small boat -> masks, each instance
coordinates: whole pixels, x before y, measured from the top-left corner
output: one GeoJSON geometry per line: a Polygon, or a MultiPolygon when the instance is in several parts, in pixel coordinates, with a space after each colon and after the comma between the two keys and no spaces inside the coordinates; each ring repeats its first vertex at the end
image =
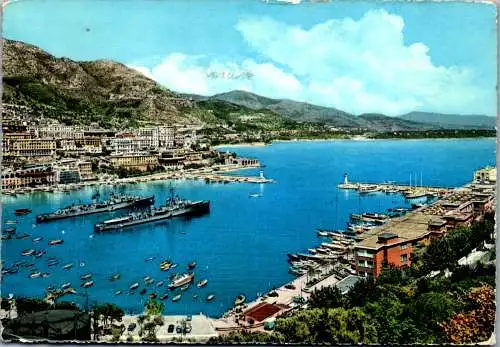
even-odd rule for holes
{"type": "Polygon", "coordinates": [[[193,261],[192,263],[188,264],[187,268],[189,269],[187,270],[193,270],[196,266],[196,262],[193,261]]]}
{"type": "Polygon", "coordinates": [[[16,235],[16,239],[20,240],[27,239],[31,236],[30,235],[26,233],[25,234],[21,234],[17,236],[16,235]]]}
{"type": "Polygon", "coordinates": [[[94,281],[91,280],[81,284],[81,287],[85,288],[89,288],[89,287],[93,286],[94,282],[94,281]]]}
{"type": "Polygon", "coordinates": [[[155,293],[153,293],[149,295],[149,299],[155,299],[157,296],[157,294],[155,293]]]}
{"type": "Polygon", "coordinates": [[[17,221],[15,220],[8,220],[4,223],[8,225],[13,225],[17,224],[17,221]]]}
{"type": "Polygon", "coordinates": [[[12,239],[12,235],[10,234],[2,234],[1,239],[3,240],[7,240],[12,239]]]}
{"type": "Polygon", "coordinates": [[[15,226],[12,226],[5,228],[5,232],[9,234],[14,234],[16,231],[17,230],[15,226]]]}
{"type": "Polygon", "coordinates": [[[209,280],[203,279],[205,280],[200,281],[197,285],[198,288],[201,288],[207,285],[208,281],[209,280]]]}
{"type": "Polygon", "coordinates": [[[312,254],[316,254],[317,253],[316,249],[311,249],[313,248],[309,249],[308,248],[308,252],[312,254]]]}
{"type": "Polygon", "coordinates": [[[164,285],[164,281],[160,281],[155,285],[158,287],[160,287],[164,285]]]}
{"type": "Polygon", "coordinates": [[[15,214],[16,216],[20,216],[28,214],[32,212],[32,210],[30,209],[25,208],[21,209],[17,209],[15,210],[15,214]]]}
{"type": "Polygon", "coordinates": [[[73,264],[71,263],[67,263],[69,264],[65,264],[63,267],[63,269],[68,269],[72,268],[73,264]]]}
{"type": "Polygon", "coordinates": [[[45,272],[43,273],[42,274],[42,278],[45,278],[50,277],[50,273],[45,272]]]}
{"type": "Polygon", "coordinates": [[[317,231],[318,238],[319,237],[326,237],[328,236],[328,232],[322,231],[317,231]]]}
{"type": "Polygon", "coordinates": [[[33,249],[26,249],[22,251],[21,254],[21,255],[26,256],[30,256],[34,254],[35,252],[35,250],[33,249]]]}
{"type": "Polygon", "coordinates": [[[189,283],[180,288],[181,291],[187,291],[185,290],[189,289],[190,284],[189,283]]]}
{"type": "Polygon", "coordinates": [[[146,262],[150,262],[155,259],[156,259],[156,256],[151,256],[153,257],[150,257],[145,260],[146,262]]]}
{"type": "Polygon", "coordinates": [[[47,264],[49,267],[54,266],[59,264],[59,260],[51,260],[53,261],[49,261],[47,264]]]}
{"type": "Polygon", "coordinates": [[[144,288],[138,293],[141,295],[142,295],[146,294],[147,290],[144,288]]]}
{"type": "Polygon", "coordinates": [[[71,287],[71,283],[70,282],[66,282],[68,283],[65,283],[62,285],[61,286],[62,289],[67,289],[71,287]]]}
{"type": "Polygon", "coordinates": [[[28,276],[31,278],[37,278],[41,277],[42,273],[40,272],[35,272],[33,273],[32,273],[28,276]]]}
{"type": "Polygon", "coordinates": [[[262,197],[262,194],[256,193],[252,194],[249,194],[249,197],[255,198],[262,197]]]}
{"type": "Polygon", "coordinates": [[[118,273],[113,275],[110,277],[111,282],[112,281],[115,281],[119,279],[120,279],[121,275],[118,273]]]}
{"type": "Polygon", "coordinates": [[[180,300],[181,298],[181,294],[179,294],[177,295],[172,298],[172,302],[176,302],[180,300]]]}
{"type": "Polygon", "coordinates": [[[52,246],[53,245],[59,245],[64,243],[64,241],[60,239],[56,239],[58,240],[53,240],[49,241],[48,245],[52,246]]]}
{"type": "Polygon", "coordinates": [[[85,280],[93,278],[91,277],[93,276],[89,273],[90,274],[86,274],[81,276],[81,280],[85,280]]]}
{"type": "Polygon", "coordinates": [[[53,291],[55,290],[55,286],[53,285],[49,285],[48,287],[47,285],[46,291],[49,292],[53,291]]]}
{"type": "Polygon", "coordinates": [[[123,293],[121,292],[123,291],[119,290],[115,292],[115,295],[120,295],[123,293]]]}
{"type": "Polygon", "coordinates": [[[151,279],[151,277],[147,276],[145,278],[144,276],[144,281],[145,283],[150,281],[151,279]]]}
{"type": "Polygon", "coordinates": [[[39,241],[43,240],[43,237],[39,236],[41,237],[37,237],[33,238],[32,242],[33,241],[35,243],[39,242],[39,241]]]}
{"type": "Polygon", "coordinates": [[[211,294],[207,296],[206,301],[209,302],[214,300],[215,299],[215,295],[211,294]]]}
{"type": "Polygon", "coordinates": [[[235,306],[238,306],[244,303],[246,299],[247,298],[243,295],[239,295],[236,299],[235,302],[235,306]]]}
{"type": "Polygon", "coordinates": [[[134,290],[138,288],[139,287],[139,283],[137,282],[135,283],[133,283],[129,288],[130,290],[134,290]]]}
{"type": "Polygon", "coordinates": [[[197,299],[198,297],[197,293],[196,295],[195,293],[193,296],[193,299],[197,299]]]}
{"type": "Polygon", "coordinates": [[[167,294],[165,294],[159,297],[160,300],[164,300],[168,299],[169,295],[167,294]]]}

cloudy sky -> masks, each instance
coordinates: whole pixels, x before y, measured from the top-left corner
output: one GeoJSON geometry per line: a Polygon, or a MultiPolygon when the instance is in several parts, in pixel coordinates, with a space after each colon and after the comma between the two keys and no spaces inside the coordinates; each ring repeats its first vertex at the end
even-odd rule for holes
{"type": "Polygon", "coordinates": [[[4,18],[4,36],[34,44],[57,56],[64,56],[79,60],[113,59],[136,69],[172,90],[207,95],[238,89],[276,98],[285,98],[338,108],[353,113],[378,112],[393,116],[417,110],[448,113],[496,115],[496,30],[494,5],[459,3],[384,3],[345,1],[291,4],[266,3],[258,0],[22,0],[7,6],[4,18]]]}

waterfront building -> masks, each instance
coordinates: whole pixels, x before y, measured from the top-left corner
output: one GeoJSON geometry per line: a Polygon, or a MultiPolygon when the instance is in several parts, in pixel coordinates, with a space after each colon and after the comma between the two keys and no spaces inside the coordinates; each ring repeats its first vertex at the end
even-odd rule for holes
{"type": "Polygon", "coordinates": [[[159,164],[163,166],[166,170],[179,170],[183,168],[184,167],[184,163],[185,157],[181,156],[177,157],[160,157],[159,160],[159,164]]]}
{"type": "Polygon", "coordinates": [[[486,167],[475,172],[474,175],[473,182],[476,183],[496,183],[496,175],[497,177],[496,167],[486,167]]]}
{"type": "Polygon", "coordinates": [[[83,180],[89,180],[93,178],[92,167],[92,163],[88,161],[78,161],[77,165],[78,171],[80,175],[80,179],[83,180]]]}
{"type": "Polygon", "coordinates": [[[40,127],[37,126],[31,127],[30,126],[29,131],[37,138],[65,139],[80,139],[84,137],[83,127],[77,127],[62,125],[58,123],[49,125],[40,127]]]}
{"type": "Polygon", "coordinates": [[[393,219],[385,225],[374,229],[359,242],[355,245],[355,265],[357,274],[361,276],[378,276],[382,269],[383,264],[388,264],[399,267],[406,267],[410,265],[410,254],[420,245],[426,245],[434,239],[440,237],[458,226],[470,226],[473,221],[482,218],[485,212],[493,211],[495,199],[494,193],[487,194],[475,192],[474,184],[469,186],[453,191],[428,207],[412,212],[405,216],[393,219]]]}
{"type": "Polygon", "coordinates": [[[146,171],[148,167],[154,167],[159,165],[158,157],[154,155],[146,154],[127,154],[123,155],[113,155],[109,157],[109,160],[112,165],[116,167],[123,167],[129,169],[136,169],[146,171]]]}
{"type": "Polygon", "coordinates": [[[154,149],[165,149],[174,147],[175,139],[175,128],[168,126],[157,126],[155,127],[148,127],[140,128],[135,131],[136,136],[144,139],[147,148],[154,149]]]}
{"type": "Polygon", "coordinates": [[[7,170],[2,173],[2,188],[7,189],[33,187],[40,185],[53,185],[55,181],[55,173],[50,165],[40,165],[18,170],[7,170]]]}
{"type": "Polygon", "coordinates": [[[62,184],[79,183],[80,181],[80,175],[79,171],[75,169],[65,168],[64,169],[56,171],[55,180],[57,183],[62,184]]]}
{"type": "Polygon", "coordinates": [[[111,151],[115,154],[125,154],[139,152],[143,150],[146,150],[150,148],[149,144],[149,140],[146,138],[133,136],[133,135],[123,134],[119,136],[128,136],[126,137],[118,137],[110,139],[108,143],[109,143],[108,148],[111,151]]]}

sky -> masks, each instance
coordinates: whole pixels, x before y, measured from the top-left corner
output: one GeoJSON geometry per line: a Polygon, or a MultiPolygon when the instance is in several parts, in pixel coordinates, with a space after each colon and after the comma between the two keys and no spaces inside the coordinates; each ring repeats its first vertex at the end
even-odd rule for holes
{"type": "Polygon", "coordinates": [[[35,45],[56,56],[80,60],[112,59],[135,69],[168,88],[178,92],[211,95],[238,89],[274,98],[284,98],[337,108],[354,114],[379,113],[394,116],[416,111],[462,114],[496,115],[496,89],[497,79],[495,6],[477,3],[341,1],[284,0],[280,3],[260,0],[19,0],[8,5],[4,11],[3,36],[35,45]]]}

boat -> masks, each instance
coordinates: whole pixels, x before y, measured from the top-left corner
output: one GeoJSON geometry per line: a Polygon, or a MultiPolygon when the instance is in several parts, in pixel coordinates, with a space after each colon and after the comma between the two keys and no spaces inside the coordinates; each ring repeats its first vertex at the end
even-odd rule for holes
{"type": "Polygon", "coordinates": [[[160,287],[164,285],[164,281],[160,281],[155,285],[158,287],[160,287]]]}
{"type": "Polygon", "coordinates": [[[12,239],[12,235],[10,234],[2,234],[1,239],[4,240],[8,240],[12,239]]]}
{"type": "Polygon", "coordinates": [[[405,195],[405,198],[408,199],[416,199],[424,197],[428,195],[428,194],[426,191],[422,190],[414,190],[416,191],[411,191],[405,195]]]}
{"type": "Polygon", "coordinates": [[[95,281],[90,280],[92,281],[88,281],[81,284],[81,287],[85,288],[89,288],[89,287],[93,286],[94,282],[95,281]]]}
{"type": "Polygon", "coordinates": [[[35,254],[35,250],[33,249],[26,249],[21,252],[22,257],[23,256],[30,256],[35,254]]]}
{"type": "Polygon", "coordinates": [[[253,193],[255,194],[249,194],[249,197],[256,198],[261,197],[264,195],[257,193],[253,193]]]}
{"type": "Polygon", "coordinates": [[[388,220],[389,218],[387,215],[375,213],[363,213],[362,216],[364,221],[371,222],[384,222],[388,220]]]}
{"type": "Polygon", "coordinates": [[[47,264],[49,267],[54,266],[59,264],[59,260],[50,260],[52,261],[48,261],[47,264]]]}
{"type": "Polygon", "coordinates": [[[157,295],[156,293],[152,293],[149,295],[149,299],[154,299],[158,296],[157,295]]]}
{"type": "Polygon", "coordinates": [[[209,302],[215,299],[215,295],[211,294],[207,296],[206,301],[209,302]]]}
{"type": "Polygon", "coordinates": [[[188,264],[187,268],[189,269],[187,270],[193,270],[196,266],[196,262],[193,261],[192,263],[188,264]]]}
{"type": "Polygon", "coordinates": [[[111,282],[112,281],[115,281],[119,279],[120,279],[121,275],[118,273],[113,275],[110,277],[111,282]]]}
{"type": "Polygon", "coordinates": [[[66,282],[68,283],[65,283],[62,285],[61,286],[62,289],[66,289],[71,287],[71,283],[70,282],[66,282]]]}
{"type": "Polygon", "coordinates": [[[144,288],[138,293],[141,295],[142,295],[146,294],[147,290],[144,288]]]}
{"type": "Polygon", "coordinates": [[[16,225],[17,223],[17,221],[15,220],[7,220],[5,223],[5,224],[10,225],[16,225]]]}
{"type": "Polygon", "coordinates": [[[328,232],[324,231],[317,231],[318,238],[319,237],[326,237],[328,236],[328,232]]]}
{"type": "Polygon", "coordinates": [[[165,205],[158,208],[151,207],[150,210],[139,213],[131,213],[123,217],[107,220],[101,223],[96,224],[94,228],[95,232],[101,232],[117,230],[137,225],[161,221],[176,217],[185,216],[200,216],[210,212],[210,201],[191,201],[179,198],[174,192],[173,187],[170,190],[171,193],[165,205]]]}
{"type": "Polygon", "coordinates": [[[148,258],[144,261],[149,262],[153,260],[157,258],[154,256],[153,256],[148,258]]]}
{"type": "Polygon", "coordinates": [[[289,253],[287,255],[290,261],[291,260],[299,260],[300,258],[297,254],[289,253]]]}
{"type": "Polygon", "coordinates": [[[10,226],[6,228],[5,227],[5,232],[9,234],[14,234],[16,231],[16,227],[14,226],[10,226]]]}
{"type": "Polygon", "coordinates": [[[194,274],[190,273],[191,274],[185,274],[176,278],[175,277],[171,283],[170,283],[168,287],[171,289],[173,289],[184,286],[185,285],[191,283],[194,277],[194,274]]]}
{"type": "Polygon", "coordinates": [[[68,269],[72,268],[73,264],[71,263],[67,263],[69,264],[65,264],[63,267],[63,269],[68,269]]]}
{"type": "Polygon", "coordinates": [[[48,245],[50,246],[63,244],[64,242],[64,240],[58,239],[57,240],[53,240],[49,241],[48,245]]]}
{"type": "Polygon", "coordinates": [[[151,277],[147,276],[145,277],[143,278],[145,279],[143,279],[145,283],[150,281],[151,279],[151,277]]]}
{"type": "Polygon", "coordinates": [[[33,238],[32,242],[33,241],[35,243],[39,242],[39,241],[43,240],[43,237],[39,236],[41,237],[37,237],[33,238]]]}
{"type": "Polygon", "coordinates": [[[167,294],[165,294],[159,297],[160,300],[164,300],[168,299],[169,295],[167,294]]]}
{"type": "Polygon", "coordinates": [[[92,275],[90,273],[88,274],[83,275],[79,278],[81,278],[81,280],[85,280],[93,278],[92,277],[92,275]]]}
{"type": "Polygon", "coordinates": [[[316,249],[314,249],[310,248],[309,250],[308,248],[308,252],[312,254],[316,254],[317,250],[316,252],[316,249]]]}
{"type": "Polygon", "coordinates": [[[41,277],[42,273],[40,272],[35,272],[33,273],[32,273],[28,276],[31,278],[37,278],[41,277]]]}
{"type": "Polygon", "coordinates": [[[134,290],[138,288],[139,287],[139,283],[137,282],[135,283],[133,283],[129,288],[130,290],[134,290]]]}
{"type": "Polygon", "coordinates": [[[194,294],[193,297],[193,299],[197,299],[199,296],[196,294],[194,294]]]}
{"type": "Polygon", "coordinates": [[[20,240],[27,239],[30,237],[30,234],[24,233],[26,234],[21,234],[16,236],[16,239],[20,240]]]}
{"type": "Polygon", "coordinates": [[[118,196],[112,195],[110,199],[106,201],[97,203],[72,205],[59,209],[54,212],[38,215],[35,222],[39,223],[68,218],[84,216],[92,214],[115,211],[128,208],[148,207],[154,204],[154,196],[143,197],[137,196],[118,196]]]}
{"type": "Polygon", "coordinates": [[[236,299],[235,302],[235,306],[238,306],[244,303],[246,299],[247,298],[243,295],[239,295],[236,299]]]}
{"type": "Polygon", "coordinates": [[[176,302],[180,300],[181,298],[181,294],[179,294],[177,295],[172,298],[172,302],[176,302]]]}
{"type": "Polygon", "coordinates": [[[203,279],[205,280],[201,280],[197,285],[198,288],[201,288],[207,285],[208,281],[209,280],[203,279]]]}
{"type": "Polygon", "coordinates": [[[190,284],[189,283],[185,285],[180,288],[181,291],[185,291],[189,289],[190,284]]]}
{"type": "Polygon", "coordinates": [[[374,193],[379,191],[379,188],[375,185],[369,185],[371,186],[359,187],[359,190],[358,190],[360,194],[365,194],[374,193]]]}
{"type": "Polygon", "coordinates": [[[115,292],[115,295],[120,295],[123,293],[121,292],[123,291],[119,290],[115,292]]]}
{"type": "Polygon", "coordinates": [[[32,210],[27,208],[22,208],[24,209],[16,209],[15,211],[15,215],[18,216],[22,216],[28,214],[32,212],[32,210]]]}

